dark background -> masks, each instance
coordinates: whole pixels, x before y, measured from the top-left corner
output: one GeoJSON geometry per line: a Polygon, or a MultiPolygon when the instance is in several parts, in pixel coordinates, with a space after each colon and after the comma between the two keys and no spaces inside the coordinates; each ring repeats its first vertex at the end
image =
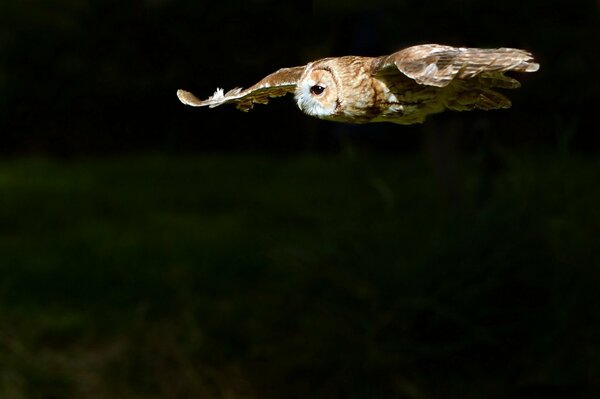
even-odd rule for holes
{"type": "Polygon", "coordinates": [[[596,398],[600,392],[599,206],[600,144],[597,123],[600,100],[600,4],[596,1],[334,1],[292,2],[264,0],[207,2],[186,0],[2,0],[0,8],[0,397],[15,398],[516,398],[596,398]],[[530,50],[541,65],[540,71],[519,77],[524,87],[507,93],[514,107],[492,112],[445,113],[432,116],[421,126],[375,125],[353,126],[321,121],[301,114],[290,95],[243,114],[230,106],[202,110],[185,106],[176,99],[176,89],[188,89],[204,99],[217,88],[247,87],[280,67],[300,65],[325,56],[386,54],[420,42],[472,47],[514,47],[530,50]]]}
{"type": "MultiPolygon", "coordinates": [[[[486,130],[498,141],[511,147],[553,145],[562,140],[579,150],[598,151],[599,140],[594,128],[595,112],[598,108],[600,31],[597,1],[500,2],[496,3],[463,0],[458,2],[376,1],[366,5],[361,1],[302,2],[242,1],[205,2],[201,1],[28,1],[3,1],[1,12],[0,73],[2,151],[6,153],[40,152],[67,156],[153,149],[196,152],[217,149],[256,149],[274,151],[338,150],[337,125],[313,121],[300,114],[290,98],[276,100],[268,107],[259,107],[250,114],[237,114],[227,107],[210,111],[183,108],[174,95],[177,88],[186,88],[205,98],[217,87],[248,86],[279,67],[301,65],[317,58],[334,55],[383,55],[414,44],[434,42],[460,46],[525,48],[532,51],[543,67],[535,76],[524,76],[525,89],[510,94],[516,105],[510,112],[436,118],[445,122],[452,118],[486,125],[486,130]]],[[[384,148],[414,148],[419,145],[424,127],[370,126],[355,131],[358,140],[384,148]]]]}

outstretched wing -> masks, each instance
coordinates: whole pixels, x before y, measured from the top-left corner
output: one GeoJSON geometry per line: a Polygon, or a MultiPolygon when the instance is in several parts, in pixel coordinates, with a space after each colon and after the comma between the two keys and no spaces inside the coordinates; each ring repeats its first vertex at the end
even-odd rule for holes
{"type": "Polygon", "coordinates": [[[532,54],[524,50],[509,48],[483,49],[473,48],[462,48],[433,44],[425,44],[407,48],[387,56],[376,58],[373,71],[374,75],[387,75],[400,72],[420,84],[439,87],[446,87],[454,78],[467,79],[479,76],[495,80],[494,86],[509,88],[519,87],[519,83],[515,80],[502,74],[506,71],[533,72],[539,70],[539,64],[534,62],[532,54]]]}
{"type": "Polygon", "coordinates": [[[239,88],[235,88],[225,93],[222,89],[218,88],[212,96],[205,100],[201,100],[191,93],[183,90],[178,90],[177,95],[180,101],[186,105],[195,106],[207,106],[211,108],[224,104],[231,103],[235,103],[237,108],[243,111],[247,111],[253,108],[255,103],[264,104],[268,103],[270,97],[279,97],[295,91],[296,85],[306,66],[298,66],[290,68],[283,68],[267,76],[252,86],[246,89],[239,88]]]}

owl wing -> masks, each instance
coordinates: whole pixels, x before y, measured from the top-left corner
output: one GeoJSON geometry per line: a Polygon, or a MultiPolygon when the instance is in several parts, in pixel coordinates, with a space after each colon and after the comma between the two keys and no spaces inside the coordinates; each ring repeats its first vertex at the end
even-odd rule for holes
{"type": "Polygon", "coordinates": [[[306,66],[296,66],[298,67],[283,68],[267,76],[252,86],[245,89],[239,88],[235,88],[225,93],[222,88],[218,88],[212,96],[205,100],[201,100],[191,93],[183,90],[178,90],[177,95],[180,101],[186,105],[195,106],[208,106],[211,108],[224,104],[231,103],[235,103],[237,108],[243,111],[247,111],[253,108],[255,103],[264,104],[268,103],[270,97],[279,97],[295,91],[296,85],[306,66]]]}
{"type": "Polygon", "coordinates": [[[502,74],[506,71],[533,72],[539,70],[539,64],[534,62],[532,54],[524,50],[509,48],[483,49],[473,48],[462,48],[433,44],[427,44],[410,47],[389,55],[376,58],[373,70],[373,75],[388,75],[400,72],[420,84],[430,86],[445,87],[454,79],[468,79],[479,75],[494,80],[495,86],[509,88],[519,87],[519,83],[515,80],[502,74]]]}

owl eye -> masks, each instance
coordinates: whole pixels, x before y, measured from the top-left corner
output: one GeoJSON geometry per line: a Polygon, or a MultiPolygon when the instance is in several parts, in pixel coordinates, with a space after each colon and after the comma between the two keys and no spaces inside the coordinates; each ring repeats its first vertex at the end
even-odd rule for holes
{"type": "Polygon", "coordinates": [[[310,88],[310,92],[315,95],[319,95],[322,94],[325,89],[325,87],[319,85],[315,85],[310,88]]]}

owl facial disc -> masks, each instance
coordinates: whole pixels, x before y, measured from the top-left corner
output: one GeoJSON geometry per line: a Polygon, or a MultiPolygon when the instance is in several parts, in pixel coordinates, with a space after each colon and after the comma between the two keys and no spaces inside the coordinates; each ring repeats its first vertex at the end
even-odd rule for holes
{"type": "Polygon", "coordinates": [[[335,113],[337,98],[337,88],[335,80],[330,70],[323,68],[315,68],[314,70],[310,64],[296,86],[295,97],[298,107],[306,114],[320,118],[325,118],[329,117],[335,113]]]}

